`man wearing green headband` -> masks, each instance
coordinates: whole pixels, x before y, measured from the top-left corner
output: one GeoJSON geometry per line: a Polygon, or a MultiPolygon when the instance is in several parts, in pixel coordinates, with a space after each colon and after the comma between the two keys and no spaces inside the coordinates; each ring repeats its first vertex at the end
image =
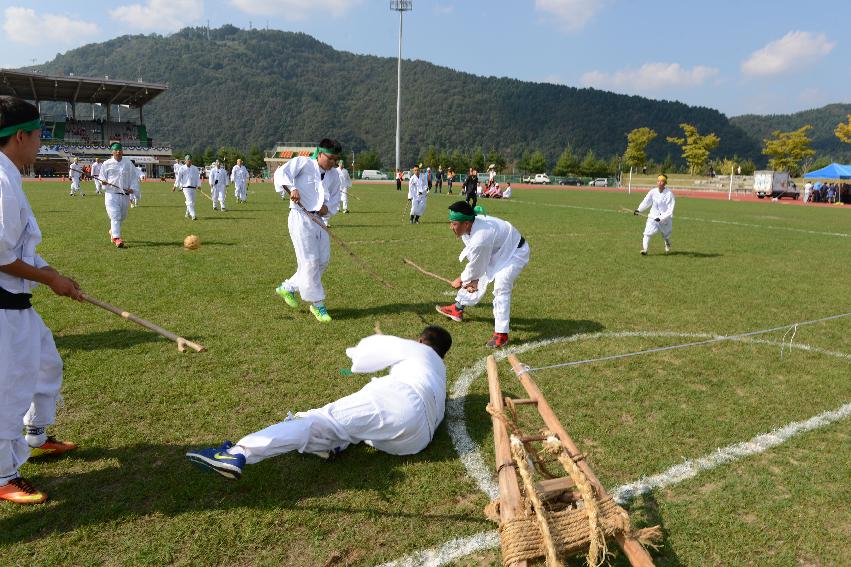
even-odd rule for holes
{"type": "Polygon", "coordinates": [[[20,171],[34,165],[41,143],[41,126],[38,109],[31,104],[15,97],[0,96],[0,393],[0,499],[20,504],[39,504],[48,497],[19,475],[19,470],[29,457],[67,452],[77,447],[72,443],[59,441],[47,435],[46,428],[53,423],[61,386],[63,365],[50,331],[31,305],[32,289],[39,283],[46,285],[57,295],[82,300],[80,287],[75,281],[62,275],[50,266],[35,252],[42,235],[23,188],[20,171]],[[22,433],[22,423],[27,434],[22,433]]]}
{"type": "Polygon", "coordinates": [[[671,249],[672,218],[675,205],[675,196],[667,187],[667,176],[661,173],[657,179],[657,190],[650,190],[634,213],[636,215],[645,210],[650,208],[645,227],[642,244],[641,255],[647,256],[650,239],[656,232],[661,232],[665,243],[665,254],[669,253],[671,249]]]}
{"type": "Polygon", "coordinates": [[[123,150],[121,144],[116,142],[111,145],[112,157],[104,162],[101,167],[99,177],[105,196],[105,206],[110,222],[110,228],[108,232],[112,242],[117,248],[125,248],[127,244],[122,240],[121,226],[127,216],[130,203],[130,197],[134,192],[139,191],[140,181],[139,172],[131,161],[123,158],[123,150]]]}
{"type": "Polygon", "coordinates": [[[493,335],[486,345],[492,348],[501,348],[508,343],[511,298],[514,282],[528,263],[530,255],[529,246],[519,231],[508,222],[493,216],[478,215],[469,202],[459,201],[449,206],[450,229],[466,245],[458,261],[468,260],[467,265],[460,276],[450,284],[458,290],[455,303],[444,307],[436,306],[438,312],[454,321],[462,322],[465,308],[480,303],[490,282],[494,282],[493,297],[493,309],[495,328],[493,335]]]}
{"type": "Polygon", "coordinates": [[[309,311],[319,321],[325,323],[332,321],[325,305],[325,292],[321,279],[330,261],[330,239],[328,234],[308,216],[331,218],[339,209],[341,193],[341,179],[335,165],[342,152],[341,144],[335,140],[326,138],[321,141],[311,157],[299,156],[292,159],[274,172],[274,188],[283,196],[287,193],[291,202],[288,220],[288,226],[297,261],[297,270],[292,276],[281,283],[275,291],[290,307],[295,308],[299,306],[294,294],[298,293],[304,301],[310,302],[309,311]]]}

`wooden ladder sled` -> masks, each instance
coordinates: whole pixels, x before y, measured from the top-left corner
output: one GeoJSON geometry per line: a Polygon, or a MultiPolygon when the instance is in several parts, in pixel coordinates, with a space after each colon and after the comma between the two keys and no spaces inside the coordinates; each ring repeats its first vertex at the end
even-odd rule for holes
{"type": "Polygon", "coordinates": [[[582,553],[586,554],[589,566],[599,566],[606,561],[606,538],[614,539],[634,567],[653,567],[653,560],[644,546],[662,536],[658,527],[633,530],[627,512],[613,501],[557,418],[529,373],[513,354],[507,358],[528,395],[526,399],[503,398],[494,356],[488,356],[487,366],[490,400],[488,408],[493,422],[496,466],[499,486],[499,500],[489,506],[489,516],[499,523],[500,546],[505,567],[527,567],[530,562],[544,558],[548,567],[561,566],[564,559],[582,553]],[[519,429],[516,419],[518,406],[534,405],[547,430],[545,435],[525,435],[519,429]],[[542,476],[551,476],[539,455],[536,444],[555,457],[569,475],[533,482],[528,451],[542,476]]]}

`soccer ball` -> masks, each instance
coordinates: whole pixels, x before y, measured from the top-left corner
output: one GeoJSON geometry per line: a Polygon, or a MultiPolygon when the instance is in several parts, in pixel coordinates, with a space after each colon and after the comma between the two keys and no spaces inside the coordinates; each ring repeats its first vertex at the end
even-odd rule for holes
{"type": "Polygon", "coordinates": [[[197,250],[200,246],[200,240],[198,236],[193,234],[189,234],[184,240],[183,243],[184,248],[188,250],[197,250]]]}

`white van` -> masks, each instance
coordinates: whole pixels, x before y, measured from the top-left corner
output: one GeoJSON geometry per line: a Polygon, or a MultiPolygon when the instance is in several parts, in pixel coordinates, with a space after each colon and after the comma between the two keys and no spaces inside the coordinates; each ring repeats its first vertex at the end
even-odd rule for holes
{"type": "Polygon", "coordinates": [[[361,180],[388,180],[388,174],[384,173],[379,170],[364,170],[361,175],[361,180]]]}

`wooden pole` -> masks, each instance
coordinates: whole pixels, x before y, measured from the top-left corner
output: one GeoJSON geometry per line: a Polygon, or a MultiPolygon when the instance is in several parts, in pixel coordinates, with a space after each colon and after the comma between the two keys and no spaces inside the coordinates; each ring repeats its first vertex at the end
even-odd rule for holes
{"type": "Polygon", "coordinates": [[[207,349],[203,346],[179,336],[157,325],[110,304],[99,300],[82,292],[81,296],[83,300],[103,309],[111,312],[150,330],[177,343],[179,352],[184,352],[187,346],[198,352],[205,352],[207,349]]]}
{"type": "MultiPolygon", "coordinates": [[[[498,473],[500,512],[500,519],[502,523],[524,516],[524,511],[514,462],[511,454],[509,436],[504,422],[492,414],[492,421],[494,433],[495,457],[498,473]]],[[[486,360],[491,408],[497,413],[504,411],[504,403],[495,359],[491,354],[486,360]]],[[[513,562],[513,567],[527,567],[528,561],[513,562]]]]}
{"type": "Polygon", "coordinates": [[[432,277],[446,283],[451,285],[452,281],[444,277],[434,273],[428,271],[424,269],[409,259],[407,258],[403,258],[403,262],[411,266],[419,271],[424,274],[432,277]]]}
{"type": "MultiPolygon", "coordinates": [[[[537,408],[539,413],[548,429],[556,434],[569,455],[574,458],[580,456],[581,452],[564,429],[534,381],[519,361],[515,355],[509,355],[508,359],[514,371],[530,398],[537,401],[537,408]]],[[[615,537],[617,542],[633,566],[640,567],[650,567],[654,565],[651,556],[636,539],[627,537],[620,531],[615,537]]],[[[598,498],[605,498],[609,495],[590,467],[584,459],[577,459],[576,463],[594,487],[598,498]]]]}

